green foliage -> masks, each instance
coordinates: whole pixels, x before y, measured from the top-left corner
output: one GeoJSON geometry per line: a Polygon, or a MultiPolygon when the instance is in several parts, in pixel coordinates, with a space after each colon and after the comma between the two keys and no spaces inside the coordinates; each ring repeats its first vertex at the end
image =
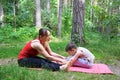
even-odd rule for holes
{"type": "Polygon", "coordinates": [[[72,29],[72,20],[71,9],[69,7],[68,9],[66,8],[63,9],[62,18],[62,25],[63,23],[62,28],[62,36],[67,36],[69,34],[70,36],[72,29]]]}
{"type": "Polygon", "coordinates": [[[78,34],[73,34],[73,40],[71,40],[75,42],[75,44],[79,45],[80,41],[79,40],[80,35],[78,34]]]}
{"type": "MultiPolygon", "coordinates": [[[[85,21],[85,25],[86,23],[87,30],[97,32],[95,30],[97,29],[95,28],[102,27],[103,29],[103,34],[108,35],[106,36],[108,39],[112,39],[114,36],[116,39],[116,35],[119,34],[119,28],[120,28],[119,26],[120,22],[119,24],[120,16],[118,10],[117,10],[120,3],[120,1],[118,0],[108,0],[104,2],[100,0],[98,0],[97,3],[97,4],[92,3],[92,6],[90,2],[92,1],[86,1],[86,14],[85,19],[86,17],[85,21]],[[108,27],[110,27],[109,34],[107,31],[108,27]]],[[[102,35],[103,37],[105,36],[103,35],[102,35]]]]}
{"type": "Polygon", "coordinates": [[[57,2],[59,1],[54,0],[50,0],[51,5],[52,3],[51,8],[57,8],[58,4],[57,2]]]}
{"type": "Polygon", "coordinates": [[[1,28],[0,31],[0,42],[4,41],[8,41],[6,40],[10,38],[9,33],[10,35],[12,31],[13,33],[13,28],[10,26],[6,26],[8,27],[1,28]]]}
{"type": "Polygon", "coordinates": [[[18,24],[19,27],[28,26],[34,26],[34,14],[35,8],[35,4],[33,0],[19,0],[19,12],[18,10],[19,13],[17,15],[18,19],[17,17],[17,21],[19,25],[18,24]],[[31,7],[28,7],[29,6],[31,7]]]}
{"type": "Polygon", "coordinates": [[[35,31],[37,31],[35,27],[25,27],[23,28],[19,28],[17,32],[19,36],[19,39],[22,40],[26,40],[34,38],[34,36],[38,36],[36,34],[37,32],[35,31]]]}
{"type": "Polygon", "coordinates": [[[54,9],[52,14],[48,13],[48,11],[47,10],[43,10],[41,14],[42,16],[43,22],[43,26],[51,29],[55,31],[53,32],[56,32],[57,26],[57,19],[56,17],[57,15],[53,13],[55,12],[54,9]]]}
{"type": "MultiPolygon", "coordinates": [[[[112,30],[110,35],[113,36],[113,35],[116,36],[119,32],[120,18],[118,10],[117,10],[119,6],[120,1],[118,0],[112,0],[114,1],[107,0],[107,1],[103,3],[103,1],[98,0],[97,3],[99,4],[94,4],[94,2],[91,6],[91,1],[86,1],[85,20],[86,27],[91,31],[95,31],[95,29],[99,26],[97,25],[104,27],[105,30],[103,31],[106,31],[106,29],[109,25],[111,27],[111,31],[112,30]],[[102,24],[98,24],[98,22],[100,23],[102,24]],[[91,12],[92,9],[92,14],[91,12]],[[115,11],[112,11],[113,10],[115,11]]],[[[16,12],[16,17],[14,17],[14,11],[13,9],[14,5],[13,0],[9,1],[10,0],[5,1],[1,0],[1,3],[4,9],[4,23],[7,25],[13,26],[17,28],[20,27],[28,26],[30,27],[34,26],[34,22],[35,2],[32,0],[18,0],[16,12]],[[32,7],[27,7],[30,6],[32,7]]],[[[57,17],[57,10],[58,2],[55,0],[50,0],[50,13],[48,13],[47,8],[46,10],[46,0],[41,1],[41,3],[45,3],[45,4],[42,4],[41,8],[42,26],[45,27],[50,28],[52,32],[52,34],[56,36],[57,31],[57,27],[58,21],[56,15],[57,17]]],[[[62,15],[62,32],[61,37],[66,36],[64,35],[69,35],[71,34],[72,22],[72,8],[69,3],[67,7],[66,8],[63,4],[62,15]]],[[[16,33],[11,35],[13,35],[13,36],[17,35],[16,33]]],[[[106,32],[105,33],[106,35],[106,32]]]]}
{"type": "Polygon", "coordinates": [[[13,26],[14,24],[14,16],[12,15],[7,15],[9,16],[4,16],[4,20],[6,24],[7,23],[9,25],[13,26]]]}
{"type": "Polygon", "coordinates": [[[77,80],[81,80],[79,79],[84,80],[102,80],[100,79],[105,80],[119,80],[120,77],[115,75],[98,75],[100,74],[96,75],[94,74],[90,74],[75,72],[66,72],[62,71],[54,72],[48,70],[44,70],[46,69],[40,71],[34,70],[30,70],[26,68],[19,67],[14,65],[9,65],[5,66],[0,66],[0,68],[1,80],[70,80],[72,79],[77,80]]]}
{"type": "Polygon", "coordinates": [[[35,9],[34,5],[35,7],[34,2],[33,0],[20,0],[16,1],[17,3],[16,13],[14,12],[13,8],[14,10],[14,1],[8,1],[10,0],[6,1],[2,2],[2,3],[4,10],[4,21],[6,25],[8,25],[18,27],[29,26],[33,26],[34,24],[33,25],[34,16],[33,18],[34,14],[34,9],[35,9]],[[15,13],[17,15],[14,15],[14,13],[15,13]],[[28,7],[29,6],[31,7],[28,7]]]}
{"type": "Polygon", "coordinates": [[[87,31],[85,30],[91,31],[95,31],[95,24],[89,20],[87,19],[85,19],[85,26],[84,30],[87,31]]]}
{"type": "Polygon", "coordinates": [[[11,26],[6,26],[0,29],[0,42],[11,42],[11,40],[14,41],[12,40],[16,41],[19,40],[17,41],[22,41],[34,38],[36,36],[37,36],[36,28],[34,27],[27,27],[21,28],[17,28],[17,30],[16,30],[11,26]]]}

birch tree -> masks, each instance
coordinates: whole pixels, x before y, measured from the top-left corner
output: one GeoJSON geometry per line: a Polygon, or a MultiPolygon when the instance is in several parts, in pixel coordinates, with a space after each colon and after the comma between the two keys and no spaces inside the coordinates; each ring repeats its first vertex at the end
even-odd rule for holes
{"type": "Polygon", "coordinates": [[[36,11],[35,12],[35,25],[37,28],[41,28],[41,13],[40,9],[41,11],[40,4],[40,0],[35,0],[36,11]]]}
{"type": "Polygon", "coordinates": [[[61,32],[62,22],[62,0],[58,0],[58,22],[57,35],[60,36],[61,36],[61,32]]]}
{"type": "Polygon", "coordinates": [[[4,25],[3,20],[4,13],[3,12],[3,8],[0,2],[0,26],[2,27],[4,25]]]}

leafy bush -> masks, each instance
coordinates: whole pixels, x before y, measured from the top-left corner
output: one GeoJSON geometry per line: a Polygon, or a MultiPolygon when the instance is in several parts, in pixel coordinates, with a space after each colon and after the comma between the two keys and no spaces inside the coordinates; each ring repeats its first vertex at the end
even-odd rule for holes
{"type": "Polygon", "coordinates": [[[35,31],[37,31],[35,27],[28,27],[18,28],[15,30],[16,29],[11,26],[6,26],[0,29],[0,42],[10,42],[11,40],[14,41],[12,40],[16,41],[14,40],[22,41],[34,38],[35,36],[36,34],[37,36],[37,32],[35,31]]]}
{"type": "Polygon", "coordinates": [[[72,16],[70,11],[72,10],[70,9],[64,9],[62,15],[62,26],[63,24],[62,29],[62,35],[65,36],[69,34],[71,34],[72,28],[72,16]],[[69,12],[69,13],[68,14],[68,12],[69,12]]]}
{"type": "Polygon", "coordinates": [[[17,32],[17,33],[19,36],[19,40],[26,40],[34,38],[35,34],[37,33],[35,28],[33,27],[26,27],[22,28],[19,28],[17,32]]]}
{"type": "Polygon", "coordinates": [[[5,26],[5,27],[0,29],[0,42],[6,41],[6,40],[10,38],[11,31],[12,33],[13,31],[13,30],[12,26],[5,26]]]}

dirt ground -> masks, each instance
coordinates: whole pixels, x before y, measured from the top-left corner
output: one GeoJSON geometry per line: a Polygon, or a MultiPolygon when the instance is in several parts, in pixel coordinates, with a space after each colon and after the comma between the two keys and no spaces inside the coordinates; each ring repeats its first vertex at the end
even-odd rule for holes
{"type": "Polygon", "coordinates": [[[120,61],[118,61],[116,60],[114,64],[108,65],[112,72],[117,75],[120,76],[120,61]]]}
{"type": "MultiPolygon", "coordinates": [[[[116,60],[115,62],[114,60],[114,64],[109,64],[108,66],[115,75],[120,76],[120,61],[116,60]]],[[[13,64],[17,65],[17,59],[13,58],[8,58],[10,59],[0,59],[0,66],[4,65],[13,64]]]]}

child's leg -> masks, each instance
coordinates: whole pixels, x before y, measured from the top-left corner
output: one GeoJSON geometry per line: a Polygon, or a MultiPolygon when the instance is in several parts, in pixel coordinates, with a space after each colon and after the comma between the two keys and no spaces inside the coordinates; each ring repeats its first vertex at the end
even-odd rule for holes
{"type": "Polygon", "coordinates": [[[74,62],[73,66],[77,66],[87,68],[91,68],[93,65],[93,63],[88,61],[88,60],[83,58],[79,58],[74,62]]]}
{"type": "Polygon", "coordinates": [[[80,54],[81,53],[76,53],[68,62],[67,64],[60,66],[60,69],[63,70],[69,71],[69,67],[73,65],[73,64],[78,58],[80,54]]]}
{"type": "Polygon", "coordinates": [[[64,65],[60,66],[60,70],[62,70],[69,71],[69,67],[72,65],[71,61],[67,61],[69,62],[64,65]]]}

